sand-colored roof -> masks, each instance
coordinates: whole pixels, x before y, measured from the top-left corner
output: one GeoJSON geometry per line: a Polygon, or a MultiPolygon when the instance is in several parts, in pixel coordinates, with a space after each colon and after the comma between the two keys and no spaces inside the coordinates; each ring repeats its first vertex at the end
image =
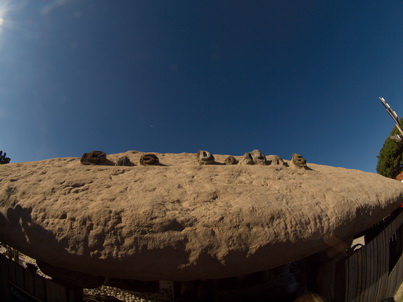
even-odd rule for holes
{"type": "MultiPolygon", "coordinates": [[[[140,280],[190,280],[232,277],[269,269],[333,247],[337,248],[356,234],[366,229],[400,206],[403,200],[403,184],[376,174],[307,163],[311,170],[288,167],[279,168],[261,165],[196,165],[196,154],[157,154],[162,166],[138,166],[141,152],[129,151],[121,154],[108,155],[109,161],[116,162],[120,156],[128,156],[136,166],[102,166],[82,165],[79,158],[58,158],[34,162],[8,164],[0,166],[0,239],[32,257],[58,267],[95,275],[140,280]]],[[[214,155],[217,162],[223,163],[227,155],[214,155]]]]}

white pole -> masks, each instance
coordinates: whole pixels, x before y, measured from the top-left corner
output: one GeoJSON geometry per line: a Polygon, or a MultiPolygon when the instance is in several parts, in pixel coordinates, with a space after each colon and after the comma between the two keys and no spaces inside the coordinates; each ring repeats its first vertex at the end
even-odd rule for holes
{"type": "Polygon", "coordinates": [[[389,115],[390,115],[395,122],[395,124],[397,128],[401,134],[399,136],[400,142],[403,138],[403,132],[402,127],[399,121],[398,116],[395,111],[394,112],[388,103],[387,103],[383,97],[379,97],[380,102],[381,101],[389,115]]]}

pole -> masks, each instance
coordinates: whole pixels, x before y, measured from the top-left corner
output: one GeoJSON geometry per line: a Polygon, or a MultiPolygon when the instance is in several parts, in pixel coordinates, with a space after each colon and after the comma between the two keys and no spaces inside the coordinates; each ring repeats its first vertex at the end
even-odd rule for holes
{"type": "Polygon", "coordinates": [[[381,101],[389,115],[391,116],[394,121],[397,128],[401,134],[397,134],[397,135],[391,137],[391,139],[393,139],[398,142],[402,141],[403,139],[403,132],[402,127],[399,121],[398,115],[396,113],[385,100],[383,97],[379,97],[380,102],[381,101]]]}

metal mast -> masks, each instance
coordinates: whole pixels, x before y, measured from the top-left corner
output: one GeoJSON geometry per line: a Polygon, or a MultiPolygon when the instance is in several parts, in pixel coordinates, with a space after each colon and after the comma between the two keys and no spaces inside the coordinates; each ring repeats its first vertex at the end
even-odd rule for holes
{"type": "Polygon", "coordinates": [[[399,121],[398,116],[395,111],[394,112],[388,103],[387,103],[383,97],[379,97],[380,102],[381,101],[389,115],[390,115],[395,122],[396,126],[400,133],[389,137],[397,142],[401,142],[403,139],[403,132],[402,127],[399,121]]]}

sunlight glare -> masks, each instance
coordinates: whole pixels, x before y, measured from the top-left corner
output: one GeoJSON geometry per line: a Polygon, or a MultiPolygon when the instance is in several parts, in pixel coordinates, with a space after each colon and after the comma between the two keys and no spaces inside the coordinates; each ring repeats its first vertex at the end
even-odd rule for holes
{"type": "Polygon", "coordinates": [[[0,33],[1,33],[4,27],[5,23],[5,15],[6,15],[8,11],[7,2],[5,3],[1,3],[0,6],[0,33]]]}

